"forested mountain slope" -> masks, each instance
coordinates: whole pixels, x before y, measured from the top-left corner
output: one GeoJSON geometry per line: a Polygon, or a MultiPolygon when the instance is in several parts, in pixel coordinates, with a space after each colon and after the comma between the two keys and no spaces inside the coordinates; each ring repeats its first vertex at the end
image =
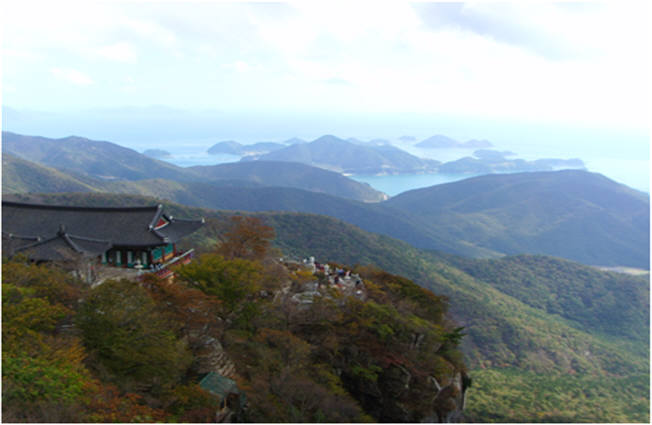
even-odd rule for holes
{"type": "MultiPolygon", "coordinates": [[[[423,286],[448,297],[452,316],[465,328],[462,346],[474,383],[468,394],[467,417],[475,421],[522,422],[552,421],[573,422],[649,422],[649,322],[649,276],[637,277],[604,272],[555,258],[539,256],[520,256],[488,261],[468,259],[416,249],[405,243],[383,236],[369,233],[335,219],[308,214],[275,212],[256,214],[276,229],[276,244],[284,253],[301,257],[314,255],[318,260],[352,264],[372,264],[390,272],[407,276],[423,286]]],[[[165,208],[175,215],[210,217],[206,226],[187,243],[193,246],[210,246],[224,229],[226,213],[170,205],[165,208]]],[[[151,199],[94,195],[44,195],[41,200],[64,200],[69,203],[126,202],[144,204],[153,203],[151,199]]]]}
{"type": "Polygon", "coordinates": [[[340,172],[355,174],[392,174],[434,171],[439,162],[432,160],[422,159],[392,146],[385,145],[379,146],[362,145],[349,142],[331,135],[325,135],[309,143],[297,144],[259,156],[250,158],[245,157],[244,160],[253,159],[268,161],[288,161],[299,162],[340,172]]]}
{"type": "Polygon", "coordinates": [[[134,150],[106,141],[95,141],[80,137],[72,136],[60,139],[54,139],[36,136],[26,136],[4,131],[2,131],[2,151],[46,166],[105,179],[119,179],[134,180],[150,178],[184,179],[185,173],[183,169],[174,165],[148,157],[134,150]]]}
{"type": "Polygon", "coordinates": [[[3,153],[2,158],[2,193],[11,193],[48,192],[76,192],[95,191],[97,182],[92,179],[79,176],[75,177],[69,173],[65,173],[50,167],[46,167],[30,161],[24,160],[8,153],[3,153]]]}
{"type": "MultiPolygon", "coordinates": [[[[147,183],[133,184],[128,182],[155,179],[166,179],[171,187],[186,182],[215,183],[221,187],[225,181],[243,181],[242,187],[256,185],[297,188],[365,202],[377,202],[386,199],[386,195],[365,184],[331,171],[294,162],[246,162],[181,168],[163,161],[159,161],[137,152],[109,142],[103,142],[74,137],[59,139],[19,135],[3,131],[3,162],[7,169],[3,171],[3,176],[10,184],[3,184],[3,193],[30,192],[62,192],[61,180],[84,180],[84,184],[76,188],[71,185],[68,191],[93,190],[115,192],[123,192],[122,186],[134,187],[136,193],[158,196],[165,196],[148,189],[147,183]],[[55,179],[50,183],[41,177],[44,173],[52,175],[55,179]],[[43,166],[51,169],[45,173],[43,166]],[[52,168],[57,169],[58,174],[52,172],[52,168]]],[[[187,188],[190,193],[194,188],[187,188]]]]}
{"type": "Polygon", "coordinates": [[[235,217],[220,236],[222,243],[188,264],[177,267],[175,280],[161,280],[149,273],[136,280],[107,280],[91,287],[62,269],[63,265],[34,264],[19,258],[2,262],[2,385],[2,417],[5,422],[112,422],[211,423],[215,422],[292,423],[322,422],[339,423],[370,422],[450,422],[462,416],[466,390],[470,382],[458,345],[462,335],[447,316],[445,300],[403,277],[376,270],[359,269],[354,281],[350,276],[345,285],[335,285],[329,274],[270,255],[269,244],[274,232],[255,218],[235,217]],[[243,243],[242,235],[257,234],[243,243]]]}
{"type": "Polygon", "coordinates": [[[488,258],[523,253],[554,255],[590,265],[611,266],[626,266],[649,269],[649,197],[597,174],[580,171],[568,171],[481,176],[457,182],[405,192],[385,202],[367,203],[330,195],[341,187],[346,195],[359,199],[374,198],[378,192],[368,192],[369,186],[347,186],[340,175],[298,164],[285,163],[233,164],[198,168],[206,176],[200,181],[173,181],[162,179],[131,181],[109,181],[59,172],[52,180],[42,178],[43,170],[22,161],[21,166],[3,167],[3,192],[58,191],[66,189],[132,193],[163,198],[189,205],[209,208],[254,211],[272,210],[306,212],[327,215],[349,222],[369,231],[385,234],[405,241],[418,248],[434,249],[459,255],[488,258]],[[281,186],[291,183],[293,176],[302,176],[295,185],[310,190],[282,187],[268,187],[275,181],[281,186]],[[330,173],[337,177],[321,179],[319,173],[330,173]],[[62,179],[76,184],[72,186],[61,185],[62,179]]]}
{"type": "Polygon", "coordinates": [[[370,202],[377,202],[386,199],[385,195],[365,183],[361,183],[334,172],[303,164],[282,161],[259,161],[221,164],[210,166],[197,166],[191,167],[187,169],[205,181],[228,179],[252,181],[266,186],[289,187],[328,194],[344,198],[370,202]]]}
{"type": "Polygon", "coordinates": [[[573,170],[566,171],[489,175],[472,178],[462,181],[405,192],[389,200],[385,204],[417,216],[451,240],[463,240],[472,245],[507,254],[533,253],[553,255],[592,265],[625,265],[649,269],[649,196],[617,183],[599,174],[573,170]]]}

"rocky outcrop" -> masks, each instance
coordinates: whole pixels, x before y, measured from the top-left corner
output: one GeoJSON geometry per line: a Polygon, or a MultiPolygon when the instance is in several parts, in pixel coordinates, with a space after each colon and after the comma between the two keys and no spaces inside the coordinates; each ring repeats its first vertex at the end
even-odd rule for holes
{"type": "Polygon", "coordinates": [[[398,423],[403,422],[442,423],[459,422],[463,420],[463,413],[466,391],[470,380],[463,371],[454,371],[453,376],[448,377],[446,385],[442,386],[434,376],[423,377],[400,364],[393,364],[379,372],[376,380],[349,372],[342,372],[342,379],[347,389],[360,403],[367,413],[381,422],[398,423]]]}
{"type": "Polygon", "coordinates": [[[193,364],[194,371],[198,374],[206,374],[212,372],[216,373],[227,378],[234,379],[236,371],[235,365],[228,356],[219,340],[209,337],[204,342],[204,346],[195,355],[195,360],[193,364]]]}

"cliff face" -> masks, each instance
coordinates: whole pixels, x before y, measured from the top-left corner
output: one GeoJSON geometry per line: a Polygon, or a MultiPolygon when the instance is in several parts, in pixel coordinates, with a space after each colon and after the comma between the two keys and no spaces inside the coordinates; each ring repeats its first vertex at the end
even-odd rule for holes
{"type": "Polygon", "coordinates": [[[466,390],[470,381],[460,352],[457,347],[463,335],[446,317],[446,301],[406,279],[377,270],[359,268],[353,271],[337,265],[311,264],[289,270],[290,280],[273,295],[276,311],[282,313],[283,329],[264,330],[259,338],[235,341],[226,340],[225,348],[235,361],[239,386],[249,388],[250,416],[247,420],[258,421],[267,418],[257,410],[274,398],[274,405],[291,405],[300,399],[303,406],[314,405],[299,417],[288,417],[290,421],[297,420],[311,422],[320,417],[315,412],[321,412],[332,422],[370,420],[381,422],[454,422],[461,421],[466,390]],[[275,369],[283,375],[283,384],[275,375],[275,369]],[[261,366],[268,376],[261,378],[261,366]],[[352,415],[355,410],[359,411],[360,419],[352,415]],[[329,389],[322,393],[316,385],[329,389]],[[321,394],[319,402],[312,397],[321,394]]]}
{"type": "Polygon", "coordinates": [[[463,372],[457,372],[443,388],[434,376],[429,376],[424,379],[413,375],[406,367],[399,365],[392,365],[380,372],[377,383],[363,380],[349,374],[342,377],[346,387],[362,405],[366,412],[381,422],[394,423],[404,422],[441,423],[459,422],[462,418],[464,406],[466,388],[465,383],[467,378],[463,372]]]}

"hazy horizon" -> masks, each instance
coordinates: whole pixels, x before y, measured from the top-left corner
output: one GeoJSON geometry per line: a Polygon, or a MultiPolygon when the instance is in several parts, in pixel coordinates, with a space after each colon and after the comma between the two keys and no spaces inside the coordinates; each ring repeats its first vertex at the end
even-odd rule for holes
{"type": "Polygon", "coordinates": [[[530,2],[494,3],[357,3],[323,2],[256,3],[209,1],[186,3],[126,1],[113,2],[71,1],[52,3],[25,0],[4,5],[2,95],[3,130],[49,137],[79,136],[110,141],[141,151],[151,147],[196,149],[225,139],[242,142],[281,141],[295,136],[309,140],[324,134],[365,139],[411,136],[421,139],[440,133],[459,140],[488,139],[499,148],[512,150],[525,158],[549,157],[593,159],[598,171],[611,169],[611,176],[628,184],[635,180],[623,174],[637,172],[639,181],[649,181],[649,66],[650,30],[646,20],[649,5],[637,2],[613,3],[564,3],[530,2]]]}

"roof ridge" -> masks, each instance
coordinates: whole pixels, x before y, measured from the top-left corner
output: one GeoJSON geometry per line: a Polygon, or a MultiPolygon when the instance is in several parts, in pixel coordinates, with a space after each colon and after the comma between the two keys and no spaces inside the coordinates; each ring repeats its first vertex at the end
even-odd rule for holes
{"type": "Polygon", "coordinates": [[[158,204],[156,213],[149,224],[148,229],[164,243],[168,243],[169,239],[168,237],[158,232],[156,225],[163,214],[163,204],[158,204]]]}
{"type": "Polygon", "coordinates": [[[109,243],[113,244],[112,240],[104,239],[91,238],[82,236],[75,235],[67,233],[66,234],[71,238],[79,239],[81,240],[91,242],[102,242],[109,243]]]}
{"type": "Polygon", "coordinates": [[[62,236],[58,234],[56,234],[50,238],[44,239],[39,238],[36,242],[16,248],[15,251],[20,251],[32,248],[49,242],[61,237],[62,236]]]}
{"type": "Polygon", "coordinates": [[[59,236],[76,252],[79,253],[85,252],[73,242],[68,234],[64,232],[58,235],[59,236]]]}
{"type": "Polygon", "coordinates": [[[42,238],[39,236],[34,236],[22,235],[9,232],[5,232],[3,229],[2,234],[2,235],[7,237],[11,239],[15,238],[20,239],[31,239],[38,240],[42,238]]]}
{"type": "Polygon", "coordinates": [[[2,207],[8,206],[17,207],[39,209],[45,209],[81,211],[134,211],[159,210],[162,208],[162,204],[147,206],[124,206],[120,207],[102,206],[98,207],[90,206],[76,206],[64,205],[48,204],[26,203],[7,201],[2,201],[2,207]]]}
{"type": "Polygon", "coordinates": [[[199,222],[204,223],[205,221],[206,220],[202,217],[198,219],[180,219],[175,217],[171,215],[169,216],[165,214],[163,214],[164,217],[168,219],[168,221],[172,223],[177,222],[189,222],[187,223],[199,222]]]}
{"type": "Polygon", "coordinates": [[[149,226],[148,226],[150,230],[153,230],[158,222],[162,214],[162,204],[158,204],[156,208],[157,208],[156,212],[154,216],[150,222],[149,226]]]}

